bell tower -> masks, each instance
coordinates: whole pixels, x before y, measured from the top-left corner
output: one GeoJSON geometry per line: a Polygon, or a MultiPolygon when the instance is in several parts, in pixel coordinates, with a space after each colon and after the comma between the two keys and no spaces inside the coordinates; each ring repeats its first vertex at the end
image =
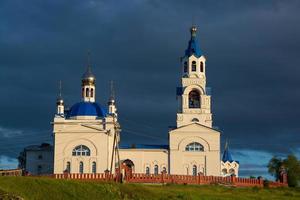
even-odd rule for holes
{"type": "Polygon", "coordinates": [[[211,128],[212,126],[211,101],[211,97],[207,94],[206,89],[206,59],[199,48],[196,35],[197,29],[194,25],[190,29],[191,38],[190,38],[187,49],[185,50],[185,54],[181,60],[182,73],[181,82],[181,86],[177,88],[177,96],[179,108],[177,114],[177,127],[179,127],[193,123],[198,123],[211,128]]]}
{"type": "Polygon", "coordinates": [[[92,72],[91,68],[90,59],[90,51],[88,54],[88,60],[87,69],[85,73],[83,74],[82,79],[82,100],[85,102],[89,102],[94,103],[95,101],[95,85],[96,79],[92,72]]]}

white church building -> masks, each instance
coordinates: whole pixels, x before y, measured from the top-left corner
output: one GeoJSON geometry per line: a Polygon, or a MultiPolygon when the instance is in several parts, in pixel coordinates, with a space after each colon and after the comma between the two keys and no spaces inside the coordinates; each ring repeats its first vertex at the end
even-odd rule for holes
{"type": "Polygon", "coordinates": [[[88,64],[86,72],[83,74],[81,84],[81,101],[73,105],[69,110],[65,110],[64,105],[64,101],[60,95],[57,101],[57,112],[53,120],[53,131],[54,161],[53,174],[72,173],[102,173],[107,170],[115,173],[116,168],[130,168],[135,173],[158,174],[164,171],[169,174],[190,175],[194,175],[198,174],[218,176],[238,175],[239,162],[233,160],[227,147],[221,160],[220,139],[221,135],[220,131],[213,128],[213,121],[211,109],[211,97],[206,90],[206,60],[199,47],[196,38],[197,29],[194,26],[190,29],[191,37],[184,55],[181,60],[182,75],[180,87],[177,87],[177,98],[179,107],[177,114],[176,126],[169,130],[169,144],[165,145],[137,145],[134,147],[119,147],[122,133],[118,118],[117,110],[113,96],[110,99],[107,107],[100,105],[96,100],[96,77],[92,72],[90,63],[88,64]]]}

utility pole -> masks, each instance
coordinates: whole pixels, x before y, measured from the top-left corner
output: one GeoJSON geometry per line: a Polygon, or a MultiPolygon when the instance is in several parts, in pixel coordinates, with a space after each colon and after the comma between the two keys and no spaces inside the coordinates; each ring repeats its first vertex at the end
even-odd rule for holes
{"type": "Polygon", "coordinates": [[[119,152],[119,131],[120,131],[118,122],[116,122],[115,117],[116,117],[114,113],[113,115],[113,119],[114,131],[114,138],[113,143],[112,156],[111,163],[110,174],[112,174],[113,166],[113,161],[115,160],[118,164],[119,172],[121,169],[120,159],[119,152]]]}
{"type": "Polygon", "coordinates": [[[113,118],[114,134],[113,145],[111,163],[110,174],[112,174],[113,166],[113,161],[117,162],[118,163],[119,173],[121,169],[121,168],[119,152],[119,138],[120,128],[119,124],[116,120],[117,114],[116,112],[117,110],[115,106],[115,94],[113,85],[113,81],[111,81],[110,90],[111,88],[111,95],[108,103],[109,105],[109,110],[113,118]]]}

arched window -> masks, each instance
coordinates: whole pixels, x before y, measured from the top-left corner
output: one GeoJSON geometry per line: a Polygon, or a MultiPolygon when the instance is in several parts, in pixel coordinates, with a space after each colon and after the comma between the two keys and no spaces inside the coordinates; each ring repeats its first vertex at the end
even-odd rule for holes
{"type": "Polygon", "coordinates": [[[202,61],[200,63],[200,72],[204,72],[204,65],[202,61]]]}
{"type": "Polygon", "coordinates": [[[184,73],[187,73],[188,69],[188,67],[187,62],[184,62],[184,73]]]}
{"type": "Polygon", "coordinates": [[[89,97],[89,88],[86,88],[86,97],[89,97]]]}
{"type": "Polygon", "coordinates": [[[192,61],[192,71],[195,72],[196,70],[196,61],[192,61]]]}
{"type": "Polygon", "coordinates": [[[185,147],[185,151],[204,151],[204,147],[199,143],[197,142],[193,142],[189,144],[185,147]]]}
{"type": "Polygon", "coordinates": [[[235,171],[232,167],[230,170],[229,168],[229,174],[234,175],[235,175],[235,171]]]}
{"type": "Polygon", "coordinates": [[[190,121],[195,122],[199,122],[199,120],[200,119],[194,118],[190,121]]]}
{"type": "Polygon", "coordinates": [[[166,173],[167,173],[166,167],[163,167],[163,172],[166,173]]]}
{"type": "Polygon", "coordinates": [[[223,169],[222,170],[222,174],[225,175],[227,174],[227,169],[225,168],[223,169]]]}
{"type": "Polygon", "coordinates": [[[196,176],[197,174],[197,166],[195,165],[193,165],[193,176],[196,176]]]}
{"type": "Polygon", "coordinates": [[[91,88],[91,95],[90,95],[93,99],[94,95],[94,90],[95,89],[91,88]]]}
{"type": "Polygon", "coordinates": [[[72,172],[71,171],[71,163],[69,162],[67,162],[66,166],[66,170],[64,170],[68,173],[72,172]]]}
{"type": "Polygon", "coordinates": [[[154,168],[154,174],[157,175],[158,175],[158,165],[155,165],[154,168]]]}
{"type": "Polygon", "coordinates": [[[189,94],[189,108],[200,108],[200,93],[196,90],[192,90],[189,94]]]}
{"type": "Polygon", "coordinates": [[[146,174],[149,175],[150,173],[150,168],[148,167],[146,167],[146,174]]]}
{"type": "Polygon", "coordinates": [[[96,162],[93,162],[92,165],[92,173],[96,173],[96,162]]]}
{"type": "Polygon", "coordinates": [[[79,173],[82,174],[84,170],[84,167],[83,162],[80,162],[79,165],[79,173]]]}
{"type": "Polygon", "coordinates": [[[83,145],[78,145],[80,146],[77,146],[73,149],[72,154],[74,156],[90,156],[90,150],[87,146],[83,145]]]}

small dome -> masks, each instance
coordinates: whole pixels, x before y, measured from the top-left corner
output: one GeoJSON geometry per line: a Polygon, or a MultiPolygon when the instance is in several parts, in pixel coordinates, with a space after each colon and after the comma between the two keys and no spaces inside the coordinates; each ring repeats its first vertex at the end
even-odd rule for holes
{"type": "Polygon", "coordinates": [[[64,100],[60,97],[58,98],[57,99],[56,104],[59,105],[64,105],[64,100]]]}
{"type": "Polygon", "coordinates": [[[87,71],[83,74],[82,79],[82,84],[95,84],[96,77],[95,79],[95,77],[91,71],[91,67],[89,66],[88,65],[87,71]]]}
{"type": "Polygon", "coordinates": [[[68,114],[68,117],[81,116],[89,116],[104,117],[107,115],[107,111],[105,107],[103,107],[100,105],[96,103],[88,102],[80,102],[75,104],[71,107],[71,108],[68,114]]]}

